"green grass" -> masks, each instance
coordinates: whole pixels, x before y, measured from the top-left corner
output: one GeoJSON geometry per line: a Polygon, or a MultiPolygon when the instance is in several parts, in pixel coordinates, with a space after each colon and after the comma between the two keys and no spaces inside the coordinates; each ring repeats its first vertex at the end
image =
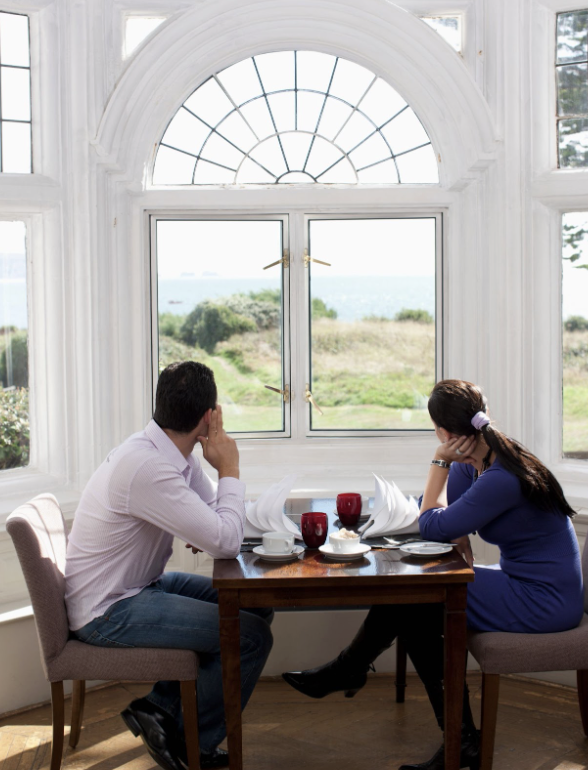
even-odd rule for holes
{"type": "Polygon", "coordinates": [[[588,331],[575,331],[573,332],[564,332],[563,339],[563,450],[564,454],[588,452],[588,331]]]}

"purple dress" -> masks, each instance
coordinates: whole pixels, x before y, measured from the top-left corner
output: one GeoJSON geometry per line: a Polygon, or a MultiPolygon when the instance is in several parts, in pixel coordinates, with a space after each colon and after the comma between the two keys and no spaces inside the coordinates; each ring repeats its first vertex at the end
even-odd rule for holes
{"type": "Polygon", "coordinates": [[[453,462],[448,477],[448,507],[424,511],[419,518],[420,533],[424,538],[439,541],[449,541],[476,531],[486,541],[500,547],[500,564],[489,567],[475,566],[475,582],[468,584],[467,615],[468,627],[474,630],[534,633],[558,632],[577,627],[582,617],[584,600],[580,553],[575,533],[569,517],[561,513],[542,510],[523,497],[518,478],[506,470],[497,461],[474,482],[474,467],[453,462]]]}

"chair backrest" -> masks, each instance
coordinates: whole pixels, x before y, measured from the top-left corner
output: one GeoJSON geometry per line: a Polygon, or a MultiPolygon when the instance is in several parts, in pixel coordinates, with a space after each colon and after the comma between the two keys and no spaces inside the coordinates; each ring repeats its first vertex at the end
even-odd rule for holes
{"type": "Polygon", "coordinates": [[[61,653],[69,637],[69,628],[64,598],[65,588],[64,575],[67,539],[64,519],[57,499],[52,494],[42,494],[14,510],[7,519],[6,528],[12,539],[23,571],[33,608],[42,654],[43,666],[47,674],[47,664],[61,653]]]}
{"type": "Polygon", "coordinates": [[[582,569],[584,585],[584,609],[585,613],[588,613],[588,535],[585,540],[584,546],[582,552],[582,569]]]}

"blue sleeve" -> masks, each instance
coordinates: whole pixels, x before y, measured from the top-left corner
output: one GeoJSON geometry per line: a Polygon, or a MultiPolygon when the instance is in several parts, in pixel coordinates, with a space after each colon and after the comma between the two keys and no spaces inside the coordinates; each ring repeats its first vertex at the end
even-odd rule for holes
{"type": "Polygon", "coordinates": [[[501,468],[489,468],[472,486],[446,508],[433,508],[423,512],[419,519],[419,528],[422,536],[426,539],[441,541],[447,541],[470,534],[478,530],[514,506],[520,498],[520,484],[515,476],[501,468]]]}
{"type": "Polygon", "coordinates": [[[472,486],[474,477],[474,466],[453,462],[449,471],[447,487],[447,494],[448,504],[451,504],[457,500],[472,486]]]}

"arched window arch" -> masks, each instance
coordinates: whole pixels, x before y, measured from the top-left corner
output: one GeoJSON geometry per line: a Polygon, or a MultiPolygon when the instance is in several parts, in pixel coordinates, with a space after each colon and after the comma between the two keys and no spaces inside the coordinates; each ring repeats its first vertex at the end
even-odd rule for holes
{"type": "Polygon", "coordinates": [[[280,51],[253,56],[212,75],[189,96],[168,125],[158,148],[153,175],[154,185],[341,184],[360,184],[439,183],[436,155],[429,137],[418,117],[401,96],[383,79],[364,67],[338,56],[311,51],[280,51]]]}

